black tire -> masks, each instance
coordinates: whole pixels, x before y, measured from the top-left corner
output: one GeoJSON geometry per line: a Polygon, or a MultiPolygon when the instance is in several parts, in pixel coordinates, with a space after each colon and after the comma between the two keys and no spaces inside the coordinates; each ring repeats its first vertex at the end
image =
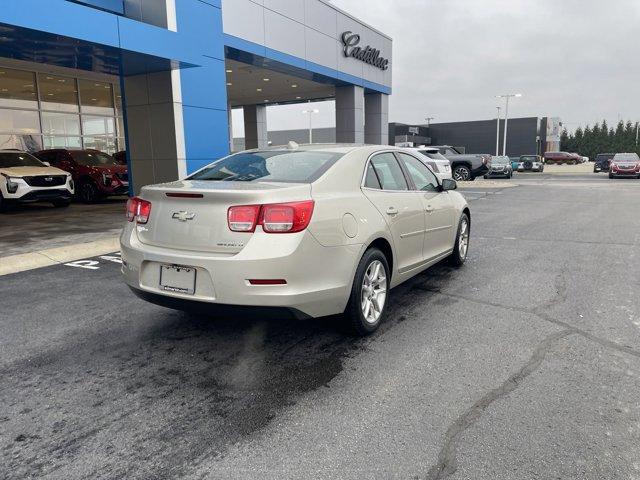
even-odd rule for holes
{"type": "Polygon", "coordinates": [[[468,181],[473,180],[470,169],[464,165],[459,165],[454,168],[452,174],[454,180],[459,181],[468,181]]]}
{"type": "Polygon", "coordinates": [[[384,254],[378,248],[371,248],[366,251],[361,259],[356,271],[349,299],[344,315],[348,323],[349,330],[354,334],[360,336],[366,336],[376,331],[384,319],[388,302],[390,278],[388,262],[384,254]],[[385,287],[386,289],[382,308],[374,322],[366,319],[363,310],[363,297],[366,293],[364,283],[365,277],[370,267],[377,262],[383,265],[386,282],[385,287]]]}
{"type": "Polygon", "coordinates": [[[470,225],[470,220],[467,214],[463,213],[460,219],[453,251],[449,258],[450,265],[457,268],[461,267],[465,262],[467,258],[471,223],[470,225]],[[462,244],[460,240],[463,230],[463,226],[466,221],[466,248],[462,252],[462,244]]]}
{"type": "Polygon", "coordinates": [[[55,208],[66,208],[70,206],[71,202],[71,200],[56,200],[51,202],[55,208]]]}
{"type": "Polygon", "coordinates": [[[488,179],[488,175],[484,175],[483,177],[484,179],[488,179]]]}
{"type": "Polygon", "coordinates": [[[2,213],[7,212],[9,208],[9,204],[5,201],[1,193],[0,194],[0,213],[2,213]]]}
{"type": "Polygon", "coordinates": [[[88,204],[97,202],[100,197],[97,186],[91,181],[87,181],[80,184],[78,191],[78,196],[81,201],[88,204]]]}
{"type": "Polygon", "coordinates": [[[613,179],[614,177],[612,173],[609,173],[609,179],[613,179]]]}

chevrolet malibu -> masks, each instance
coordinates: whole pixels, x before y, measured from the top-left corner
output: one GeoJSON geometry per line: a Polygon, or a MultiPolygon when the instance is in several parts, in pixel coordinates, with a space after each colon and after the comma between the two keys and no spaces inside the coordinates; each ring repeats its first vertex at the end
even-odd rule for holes
{"type": "Polygon", "coordinates": [[[420,154],[398,148],[382,146],[299,146],[292,142],[288,146],[242,152],[215,161],[182,181],[143,187],[139,197],[129,199],[126,224],[121,237],[124,280],[135,293],[145,300],[172,308],[213,312],[231,305],[291,312],[296,319],[342,314],[354,332],[363,336],[376,330],[386,315],[389,290],[445,258],[454,266],[461,266],[467,258],[471,222],[469,207],[451,179],[439,181],[420,154]]]}

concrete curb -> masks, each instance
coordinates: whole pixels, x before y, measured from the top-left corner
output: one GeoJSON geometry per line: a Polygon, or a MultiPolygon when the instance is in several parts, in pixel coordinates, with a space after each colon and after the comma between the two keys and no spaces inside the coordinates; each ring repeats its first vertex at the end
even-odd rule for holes
{"type": "Polygon", "coordinates": [[[35,252],[4,257],[0,257],[0,276],[50,266],[61,264],[73,261],[119,251],[120,247],[119,242],[119,237],[116,236],[111,238],[90,242],[59,247],[35,252]]]}

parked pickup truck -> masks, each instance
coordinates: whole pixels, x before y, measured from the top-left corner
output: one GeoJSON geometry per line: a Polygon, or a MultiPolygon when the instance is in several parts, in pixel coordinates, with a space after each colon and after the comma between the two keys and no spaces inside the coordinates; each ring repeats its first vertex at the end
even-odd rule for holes
{"type": "Polygon", "coordinates": [[[476,177],[483,176],[489,172],[491,164],[491,155],[487,154],[462,154],[454,147],[447,145],[433,146],[439,149],[440,153],[446,157],[450,161],[453,179],[457,181],[473,181],[476,177]]]}

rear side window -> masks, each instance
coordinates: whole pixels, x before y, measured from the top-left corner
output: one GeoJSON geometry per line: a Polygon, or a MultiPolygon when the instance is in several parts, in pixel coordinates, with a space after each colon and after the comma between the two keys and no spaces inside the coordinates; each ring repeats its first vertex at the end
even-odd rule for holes
{"type": "Polygon", "coordinates": [[[383,153],[375,156],[371,159],[371,163],[380,182],[383,190],[390,190],[399,191],[408,190],[408,186],[403,173],[395,157],[392,153],[383,153]]]}
{"type": "Polygon", "coordinates": [[[376,173],[372,164],[370,162],[367,167],[364,186],[368,188],[377,189],[381,189],[380,181],[379,181],[376,173]]]}
{"type": "Polygon", "coordinates": [[[299,183],[310,183],[316,180],[344,155],[340,153],[317,151],[302,151],[274,150],[268,151],[235,154],[217,161],[187,179],[194,180],[225,181],[238,181],[249,182],[253,181],[299,183]]]}

